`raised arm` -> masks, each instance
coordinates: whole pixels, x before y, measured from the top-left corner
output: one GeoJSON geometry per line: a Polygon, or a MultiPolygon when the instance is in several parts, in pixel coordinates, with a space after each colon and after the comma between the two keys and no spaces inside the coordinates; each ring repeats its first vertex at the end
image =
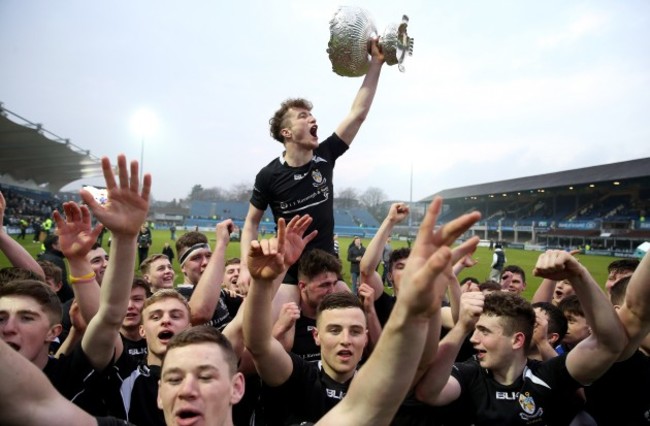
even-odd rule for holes
{"type": "Polygon", "coordinates": [[[531,303],[546,302],[552,302],[553,298],[553,294],[556,286],[557,281],[547,279],[543,279],[541,284],[535,292],[531,301],[531,303]]]}
{"type": "Polygon", "coordinates": [[[462,294],[460,302],[460,311],[459,320],[444,338],[440,342],[435,359],[424,376],[415,387],[415,394],[417,399],[431,405],[446,405],[457,399],[461,394],[460,384],[451,374],[453,364],[467,335],[473,332],[474,326],[478,320],[483,310],[485,295],[480,292],[467,292],[462,294]]]}
{"type": "Polygon", "coordinates": [[[629,342],[621,356],[621,360],[629,358],[642,344],[647,345],[650,331],[650,255],[646,254],[641,261],[631,278],[627,288],[625,300],[623,306],[618,310],[618,315],[626,331],[629,338],[629,342]]]}
{"type": "Polygon", "coordinates": [[[219,301],[224,274],[226,250],[230,239],[230,234],[234,228],[234,224],[230,218],[217,224],[215,233],[216,235],[216,243],[215,248],[204,271],[195,288],[189,303],[191,310],[191,323],[194,325],[202,324],[208,322],[212,317],[219,301]]]}
{"type": "Polygon", "coordinates": [[[68,262],[72,279],[70,283],[82,317],[87,325],[99,310],[100,294],[100,289],[95,277],[92,267],[86,256],[95,243],[102,228],[100,224],[93,228],[91,224],[91,216],[88,207],[72,202],[63,203],[64,217],[56,210],[53,214],[53,218],[56,224],[59,236],[59,242],[61,250],[68,262]]]}
{"type": "Polygon", "coordinates": [[[377,232],[369,244],[361,260],[360,265],[361,282],[366,283],[372,287],[374,291],[375,300],[379,298],[384,291],[383,284],[381,277],[376,270],[382,258],[383,250],[388,237],[390,237],[395,226],[404,220],[409,215],[409,207],[404,203],[395,203],[391,205],[387,216],[382,223],[377,232]]]}
{"type": "Polygon", "coordinates": [[[98,421],[58,393],[44,373],[26,358],[0,339],[0,393],[0,425],[35,426],[54,423],[81,426],[96,426],[98,421]]]}
{"type": "Polygon", "coordinates": [[[569,279],[584,311],[586,322],[590,325],[592,334],[569,352],[566,361],[567,369],[573,378],[584,385],[590,384],[604,373],[618,358],[627,342],[625,331],[612,305],[584,266],[579,263],[571,254],[561,250],[550,250],[539,257],[533,273],[537,276],[557,281],[569,279]]]}
{"type": "Polygon", "coordinates": [[[252,241],[257,239],[259,225],[263,216],[264,212],[251,204],[249,204],[249,208],[241,234],[240,245],[240,249],[241,253],[240,258],[240,271],[237,283],[238,288],[248,291],[250,284],[250,276],[247,264],[248,254],[252,241]]]}
{"type": "Polygon", "coordinates": [[[373,354],[355,377],[345,398],[326,415],[318,424],[337,424],[378,425],[389,424],[412,384],[427,338],[431,321],[439,312],[442,299],[447,286],[447,279],[437,279],[444,274],[452,275],[452,254],[448,246],[457,238],[456,233],[466,226],[468,227],[478,219],[478,214],[465,215],[451,226],[444,226],[434,231],[436,219],[439,214],[442,200],[436,197],[429,208],[420,228],[405,268],[399,297],[373,354]]]}
{"type": "Polygon", "coordinates": [[[4,215],[6,208],[6,201],[1,191],[0,194],[0,252],[2,252],[13,266],[30,270],[42,277],[45,278],[44,272],[40,266],[24,247],[10,236],[5,230],[3,226],[4,215]]]}
{"type": "Polygon", "coordinates": [[[346,118],[340,123],[336,130],[336,134],[346,143],[350,145],[357,134],[362,124],[366,119],[375,95],[382,66],[384,62],[384,55],[381,51],[377,39],[372,40],[371,53],[372,57],[369,69],[366,75],[354,101],[350,112],[346,118]]]}
{"type": "MultiPolygon", "coordinates": [[[[286,272],[285,256],[291,257],[300,255],[286,238],[287,228],[284,219],[279,219],[278,224],[278,236],[269,240],[253,241],[248,252],[248,264],[251,277],[251,285],[247,299],[244,314],[243,332],[245,345],[252,356],[257,370],[263,381],[270,386],[279,386],[289,378],[293,370],[293,363],[290,357],[283,347],[272,335],[273,322],[272,317],[272,302],[276,289],[274,281],[286,272]]],[[[303,224],[301,236],[312,221],[308,216],[301,218],[297,216],[292,219],[289,226],[293,227],[298,223],[303,224]]],[[[300,253],[306,243],[314,237],[316,233],[312,233],[300,241],[300,253]]]]}
{"type": "Polygon", "coordinates": [[[102,224],[113,232],[110,250],[110,259],[102,281],[99,310],[90,322],[82,340],[82,347],[94,368],[101,370],[122,353],[123,345],[118,333],[127,310],[134,273],[137,247],[137,238],[140,226],[145,220],[148,212],[151,177],[148,173],[144,176],[141,193],[138,178],[138,161],[132,161],[130,165],[130,174],[125,156],[121,154],[118,158],[118,170],[119,178],[117,183],[110,163],[107,157],[102,158],[102,167],[108,193],[108,202],[103,206],[96,202],[91,194],[84,190],[80,191],[82,198],[102,224]]]}

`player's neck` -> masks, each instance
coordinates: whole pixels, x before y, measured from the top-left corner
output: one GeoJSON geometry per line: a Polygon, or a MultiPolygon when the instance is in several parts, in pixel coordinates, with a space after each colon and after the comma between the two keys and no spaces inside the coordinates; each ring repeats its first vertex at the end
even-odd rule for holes
{"type": "Polygon", "coordinates": [[[327,364],[328,363],[324,361],[324,357],[321,351],[321,364],[323,369],[328,376],[335,381],[339,383],[345,383],[351,379],[356,374],[356,369],[348,372],[342,373],[338,373],[327,364]]]}
{"type": "Polygon", "coordinates": [[[131,327],[126,327],[122,326],[120,329],[120,334],[127,339],[133,342],[137,342],[143,339],[143,338],[139,332],[139,326],[131,327]]]}
{"type": "Polygon", "coordinates": [[[283,156],[285,163],[291,167],[299,167],[303,166],[311,161],[313,157],[313,150],[304,148],[297,144],[293,143],[288,143],[284,145],[286,149],[283,156]]]}
{"type": "Polygon", "coordinates": [[[527,363],[527,359],[524,355],[523,357],[515,357],[512,361],[503,367],[494,369],[491,371],[495,380],[499,383],[503,385],[511,385],[522,375],[527,363]]]}

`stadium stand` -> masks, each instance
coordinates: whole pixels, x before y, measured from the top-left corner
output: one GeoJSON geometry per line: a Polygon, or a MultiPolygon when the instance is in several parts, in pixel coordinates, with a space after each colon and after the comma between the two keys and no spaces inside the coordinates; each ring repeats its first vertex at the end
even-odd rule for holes
{"type": "Polygon", "coordinates": [[[509,180],[481,184],[445,190],[420,201],[427,204],[434,196],[439,195],[446,199],[440,219],[442,223],[467,211],[478,210],[483,214],[483,220],[470,231],[486,240],[502,241],[520,246],[535,245],[541,248],[572,248],[588,246],[604,254],[629,255],[637,245],[650,239],[650,225],[645,219],[650,206],[650,158],[634,160],[509,180]]]}

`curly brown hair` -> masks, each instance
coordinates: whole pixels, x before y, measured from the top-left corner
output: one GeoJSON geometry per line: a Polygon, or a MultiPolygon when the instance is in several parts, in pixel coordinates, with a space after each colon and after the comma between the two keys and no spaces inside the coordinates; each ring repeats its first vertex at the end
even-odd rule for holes
{"type": "Polygon", "coordinates": [[[273,138],[281,143],[284,143],[284,139],[280,131],[285,127],[285,121],[288,110],[292,108],[299,108],[311,111],[314,106],[308,100],[301,98],[291,98],[282,102],[280,109],[277,110],[269,121],[270,129],[270,134],[273,138]]]}

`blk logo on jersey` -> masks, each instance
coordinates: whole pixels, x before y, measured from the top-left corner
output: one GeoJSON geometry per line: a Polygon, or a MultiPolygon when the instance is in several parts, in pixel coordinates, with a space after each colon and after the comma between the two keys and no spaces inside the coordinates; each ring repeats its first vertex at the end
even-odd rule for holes
{"type": "Polygon", "coordinates": [[[345,392],[340,390],[326,388],[327,397],[330,398],[341,400],[346,394],[345,392]]]}

